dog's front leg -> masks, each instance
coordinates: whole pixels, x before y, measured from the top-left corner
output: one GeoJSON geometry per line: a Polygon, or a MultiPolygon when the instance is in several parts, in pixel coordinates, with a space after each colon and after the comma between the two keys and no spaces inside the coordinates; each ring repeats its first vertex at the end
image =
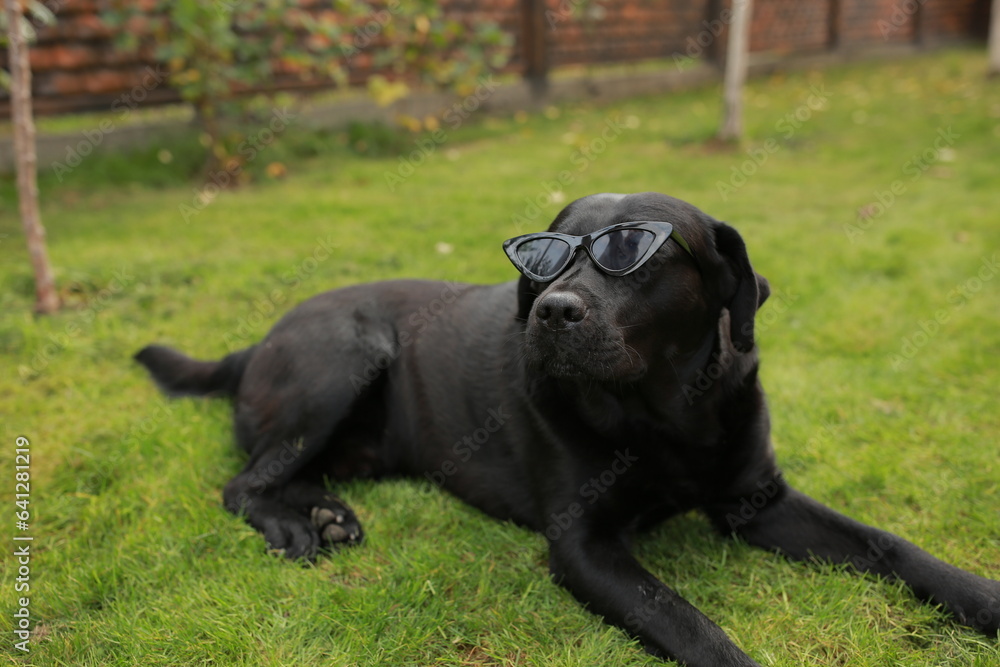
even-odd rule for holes
{"type": "Polygon", "coordinates": [[[859,570],[904,581],[920,599],[946,606],[960,622],[992,635],[1000,631],[1000,582],[976,575],[944,562],[902,538],[846,517],[782,483],[774,494],[755,493],[760,506],[747,513],[745,503],[734,501],[707,508],[709,516],[720,530],[734,532],[751,544],[780,552],[796,560],[815,559],[852,565],[859,570]]]}
{"type": "Polygon", "coordinates": [[[581,528],[564,532],[556,539],[550,539],[550,567],[554,578],[592,611],[603,616],[605,620],[630,632],[643,642],[647,650],[655,655],[676,660],[690,667],[747,667],[759,665],[739,649],[720,628],[697,609],[647,571],[632,557],[623,541],[617,536],[596,536],[581,528]]]}

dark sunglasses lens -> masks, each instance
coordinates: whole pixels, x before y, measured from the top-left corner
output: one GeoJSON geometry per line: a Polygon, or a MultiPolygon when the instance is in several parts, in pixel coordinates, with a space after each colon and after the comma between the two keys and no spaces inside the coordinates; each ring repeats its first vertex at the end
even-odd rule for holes
{"type": "Polygon", "coordinates": [[[595,239],[592,244],[591,249],[596,262],[603,268],[609,271],[624,271],[636,265],[649,249],[656,237],[655,233],[640,229],[623,229],[609,232],[595,239]]]}
{"type": "Polygon", "coordinates": [[[525,241],[518,245],[516,251],[517,257],[526,270],[542,278],[551,278],[558,274],[564,267],[570,255],[570,245],[563,240],[550,238],[540,238],[525,241]]]}

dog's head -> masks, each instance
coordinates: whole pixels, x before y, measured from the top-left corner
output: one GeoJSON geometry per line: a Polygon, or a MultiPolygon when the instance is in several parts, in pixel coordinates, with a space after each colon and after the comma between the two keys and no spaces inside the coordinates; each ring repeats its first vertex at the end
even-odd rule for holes
{"type": "Polygon", "coordinates": [[[629,382],[643,378],[652,366],[669,365],[698,354],[715,344],[721,321],[728,319],[728,340],[717,344],[745,353],[754,349],[754,314],[770,293],[767,281],[752,269],[743,240],[736,230],[680,200],[657,193],[593,195],[572,202],[554,219],[549,231],[581,236],[614,224],[633,221],[668,221],[690,246],[691,255],[672,237],[641,268],[625,276],[610,276],[599,270],[581,248],[562,273],[549,283],[538,283],[522,276],[518,287],[519,317],[526,322],[526,356],[529,364],[550,376],[560,378],[587,378],[600,381],[629,382]]]}

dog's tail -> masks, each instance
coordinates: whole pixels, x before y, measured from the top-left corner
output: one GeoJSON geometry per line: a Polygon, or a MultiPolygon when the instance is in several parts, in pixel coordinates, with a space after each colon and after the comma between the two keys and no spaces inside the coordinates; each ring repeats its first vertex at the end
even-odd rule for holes
{"type": "Polygon", "coordinates": [[[255,346],[230,354],[218,361],[204,361],[196,360],[168,347],[157,345],[148,345],[134,355],[134,359],[147,369],[160,389],[169,396],[235,396],[244,372],[255,350],[255,346]]]}

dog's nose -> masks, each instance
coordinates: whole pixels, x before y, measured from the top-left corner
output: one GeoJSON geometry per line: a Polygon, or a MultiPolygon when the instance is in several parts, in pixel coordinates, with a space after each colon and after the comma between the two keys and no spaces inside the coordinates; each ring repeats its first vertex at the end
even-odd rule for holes
{"type": "Polygon", "coordinates": [[[554,329],[562,329],[570,327],[580,322],[586,317],[587,309],[584,300],[577,294],[570,292],[554,292],[542,297],[536,305],[536,316],[548,327],[554,329]]]}

